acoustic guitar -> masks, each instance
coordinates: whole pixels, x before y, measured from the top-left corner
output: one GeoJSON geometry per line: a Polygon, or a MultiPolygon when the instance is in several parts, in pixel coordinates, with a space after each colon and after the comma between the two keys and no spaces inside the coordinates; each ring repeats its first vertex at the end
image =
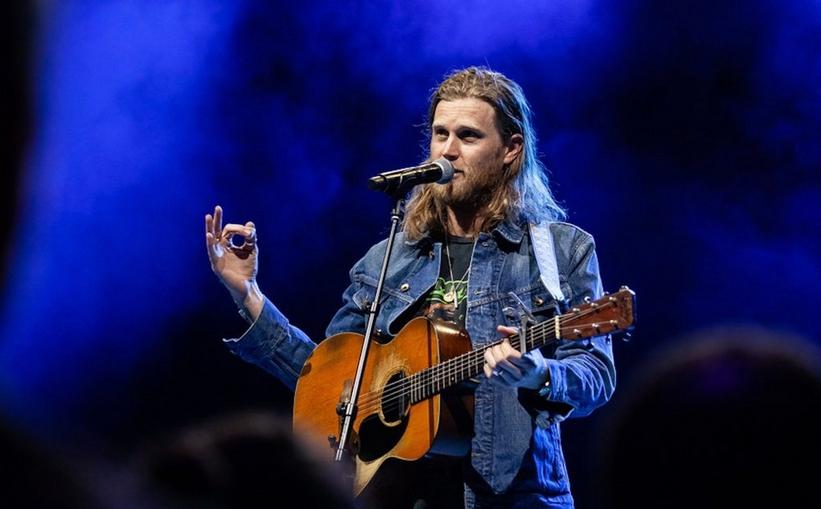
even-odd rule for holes
{"type": "MultiPolygon", "coordinates": [[[[467,333],[451,324],[420,317],[412,320],[388,343],[370,345],[350,435],[346,443],[347,461],[353,463],[352,478],[354,496],[360,495],[386,460],[414,461],[429,453],[457,456],[468,453],[473,423],[472,393],[458,389],[482,372],[485,350],[501,341],[473,350],[467,333]]],[[[340,333],[321,342],[308,358],[297,381],[293,415],[294,430],[327,443],[329,459],[333,460],[339,442],[345,407],[349,401],[364,336],[356,333],[340,333]]],[[[578,306],[565,313],[527,327],[524,339],[518,334],[508,338],[511,345],[521,351],[632,329],[634,322],[635,294],[626,286],[616,292],[578,306]]]]}

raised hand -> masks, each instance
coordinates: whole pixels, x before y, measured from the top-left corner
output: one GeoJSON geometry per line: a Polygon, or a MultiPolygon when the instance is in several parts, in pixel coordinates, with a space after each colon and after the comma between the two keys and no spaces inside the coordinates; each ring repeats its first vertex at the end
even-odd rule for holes
{"type": "Polygon", "coordinates": [[[207,251],[212,270],[226,287],[237,304],[245,308],[251,317],[255,319],[261,311],[263,299],[262,294],[257,285],[256,280],[258,269],[258,255],[259,251],[254,223],[249,221],[245,225],[231,224],[222,225],[223,212],[221,206],[216,206],[213,215],[206,213],[205,220],[206,233],[205,234],[207,251]],[[237,242],[238,237],[242,239],[242,243],[237,242]]]}

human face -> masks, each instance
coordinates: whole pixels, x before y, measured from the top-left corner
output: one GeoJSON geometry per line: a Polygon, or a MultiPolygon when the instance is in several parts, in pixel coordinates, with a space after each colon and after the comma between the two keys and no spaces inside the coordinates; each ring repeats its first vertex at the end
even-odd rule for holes
{"type": "Polygon", "coordinates": [[[433,186],[434,196],[442,201],[445,205],[456,208],[479,208],[490,199],[491,191],[501,183],[505,164],[510,164],[521,150],[521,135],[514,135],[509,143],[504,142],[496,124],[496,113],[492,106],[483,100],[472,98],[463,98],[449,101],[440,101],[435,110],[431,130],[430,155],[433,160],[444,157],[452,163],[455,171],[453,179],[449,184],[442,186],[433,186]]]}

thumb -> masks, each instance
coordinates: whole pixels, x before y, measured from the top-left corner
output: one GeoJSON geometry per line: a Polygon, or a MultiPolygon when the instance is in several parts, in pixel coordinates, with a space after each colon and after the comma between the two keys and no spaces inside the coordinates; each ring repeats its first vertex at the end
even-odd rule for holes
{"type": "Polygon", "coordinates": [[[500,337],[504,337],[516,334],[518,333],[518,329],[519,328],[500,325],[498,326],[497,327],[497,331],[500,335],[500,337]]]}

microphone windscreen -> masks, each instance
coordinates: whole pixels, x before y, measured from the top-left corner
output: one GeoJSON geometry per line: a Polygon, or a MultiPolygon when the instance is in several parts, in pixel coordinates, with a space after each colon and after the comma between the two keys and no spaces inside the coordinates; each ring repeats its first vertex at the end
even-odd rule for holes
{"type": "Polygon", "coordinates": [[[435,182],[439,184],[443,184],[451,181],[454,175],[454,169],[450,161],[444,158],[441,158],[434,161],[433,163],[439,166],[442,170],[442,175],[440,179],[435,182]]]}

